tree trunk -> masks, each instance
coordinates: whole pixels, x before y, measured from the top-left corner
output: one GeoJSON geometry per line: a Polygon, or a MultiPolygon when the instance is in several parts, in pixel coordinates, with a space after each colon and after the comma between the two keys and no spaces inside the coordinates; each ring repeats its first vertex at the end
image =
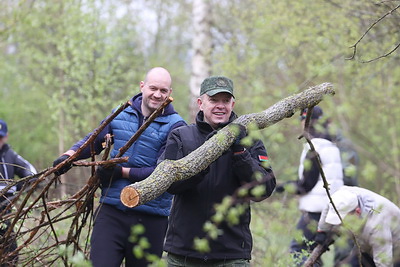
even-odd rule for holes
{"type": "MultiPolygon", "coordinates": [[[[66,128],[65,130],[66,119],[66,115],[65,110],[63,106],[62,105],[60,109],[59,122],[59,130],[58,128],[59,134],[59,145],[58,149],[59,151],[59,155],[66,151],[65,148],[65,134],[66,128]]],[[[59,193],[59,197],[65,197],[67,193],[67,189],[66,186],[67,182],[66,175],[64,174],[60,176],[60,184],[58,192],[59,193]]],[[[61,83],[61,95],[64,100],[65,96],[64,94],[65,92],[64,86],[61,83]]],[[[62,81],[63,77],[62,74],[60,74],[60,78],[62,81]]]]}
{"type": "Polygon", "coordinates": [[[134,207],[143,204],[156,198],[166,191],[173,182],[186,179],[191,177],[205,169],[228,149],[234,141],[239,133],[230,126],[233,124],[239,124],[248,128],[249,124],[255,124],[260,129],[268,127],[276,123],[285,118],[289,118],[298,110],[317,105],[323,98],[327,94],[333,95],[335,93],[330,83],[324,83],[306,90],[298,94],[286,98],[275,104],[269,108],[259,113],[248,114],[240,116],[229,125],[220,130],[219,132],[194,151],[185,157],[175,161],[169,160],[165,160],[159,164],[151,175],[145,180],[126,186],[121,193],[121,200],[123,204],[129,207],[134,207]]]}
{"type": "Polygon", "coordinates": [[[193,35],[192,44],[193,54],[191,67],[190,88],[190,99],[189,103],[190,117],[190,121],[195,121],[195,117],[198,111],[197,100],[201,83],[204,79],[211,75],[211,53],[212,43],[211,30],[211,9],[209,0],[194,0],[192,9],[193,19],[193,27],[194,31],[193,35]]]}

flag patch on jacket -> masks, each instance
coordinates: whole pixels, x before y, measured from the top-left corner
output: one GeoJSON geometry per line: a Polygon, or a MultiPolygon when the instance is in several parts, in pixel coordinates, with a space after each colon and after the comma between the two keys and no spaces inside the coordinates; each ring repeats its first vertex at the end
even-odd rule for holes
{"type": "Polygon", "coordinates": [[[258,155],[259,161],[264,162],[268,161],[269,160],[267,156],[262,155],[258,155]]]}

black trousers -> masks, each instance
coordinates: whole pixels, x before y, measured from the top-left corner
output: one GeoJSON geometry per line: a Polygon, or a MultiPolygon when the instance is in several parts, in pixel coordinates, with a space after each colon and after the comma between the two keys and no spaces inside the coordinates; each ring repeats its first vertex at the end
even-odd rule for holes
{"type": "MultiPolygon", "coordinates": [[[[17,248],[17,243],[15,235],[12,229],[11,232],[7,239],[5,239],[5,235],[10,227],[10,220],[5,220],[3,221],[0,217],[0,222],[2,226],[0,229],[0,242],[1,250],[3,250],[3,254],[1,255],[0,266],[5,267],[16,266],[18,261],[18,254],[14,254],[6,255],[12,252],[17,248]]],[[[11,210],[4,211],[9,203],[9,199],[12,195],[6,194],[0,197],[0,214],[4,212],[3,216],[11,212],[11,210]]]]}
{"type": "Polygon", "coordinates": [[[154,215],[131,211],[125,212],[107,204],[103,204],[96,210],[95,217],[94,226],[91,238],[91,247],[90,258],[94,267],[119,267],[125,258],[125,266],[133,266],[138,267],[143,266],[147,266],[151,263],[144,257],[149,254],[155,255],[161,257],[163,250],[163,245],[168,222],[168,217],[162,216],[154,215]],[[144,250],[144,254],[135,256],[133,251],[140,238],[146,238],[150,246],[144,250]],[[132,227],[140,224],[144,226],[145,232],[137,236],[134,241],[131,237],[131,231],[132,227]]]}
{"type": "MultiPolygon", "coordinates": [[[[314,241],[311,245],[311,243],[315,238],[317,231],[317,227],[319,219],[320,219],[321,213],[303,212],[297,224],[296,229],[301,231],[305,240],[298,240],[292,239],[290,246],[290,251],[294,256],[297,260],[297,266],[302,266],[305,261],[306,261],[307,257],[303,256],[303,251],[307,251],[311,252],[317,245],[314,241]]],[[[314,266],[322,266],[322,261],[321,263],[320,258],[314,266]]]]}

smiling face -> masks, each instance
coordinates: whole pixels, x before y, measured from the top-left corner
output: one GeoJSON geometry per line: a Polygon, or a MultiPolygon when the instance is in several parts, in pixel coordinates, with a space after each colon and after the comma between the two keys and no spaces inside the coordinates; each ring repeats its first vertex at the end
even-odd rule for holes
{"type": "Polygon", "coordinates": [[[143,115],[146,117],[150,116],[172,93],[171,82],[171,77],[168,71],[163,68],[158,67],[153,69],[148,72],[144,81],[140,82],[140,89],[142,93],[143,98],[141,107],[143,115]]]}
{"type": "Polygon", "coordinates": [[[235,103],[232,95],[228,93],[219,93],[210,97],[206,94],[202,95],[197,101],[200,109],[204,114],[204,121],[208,123],[209,125],[215,129],[217,128],[219,123],[224,123],[228,122],[233,109],[235,103]]]}

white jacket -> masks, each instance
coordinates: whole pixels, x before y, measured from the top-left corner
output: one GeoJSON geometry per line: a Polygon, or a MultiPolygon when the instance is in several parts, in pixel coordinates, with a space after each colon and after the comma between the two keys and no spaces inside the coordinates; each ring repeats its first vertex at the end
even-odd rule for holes
{"type": "MultiPolygon", "coordinates": [[[[331,195],[333,193],[343,185],[343,171],[341,161],[340,152],[336,145],[327,139],[319,138],[313,138],[311,141],[321,160],[322,168],[325,176],[329,185],[329,191],[331,195]]],[[[320,175],[317,183],[310,192],[299,197],[299,208],[301,211],[321,213],[329,201],[325,188],[323,186],[322,176],[320,175]]],[[[300,164],[298,172],[299,180],[306,179],[303,175],[305,158],[307,153],[310,149],[309,143],[306,143],[300,158],[300,164]]]]}
{"type": "MultiPolygon", "coordinates": [[[[368,254],[373,258],[374,262],[377,267],[392,267],[394,257],[398,260],[400,256],[400,208],[398,207],[392,202],[384,197],[369,190],[363,188],[352,186],[344,186],[339,190],[347,190],[356,194],[358,199],[359,206],[361,209],[361,217],[365,223],[359,232],[355,232],[357,242],[360,246],[361,251],[368,254]]],[[[332,225],[326,223],[325,220],[329,206],[328,204],[322,213],[318,226],[318,231],[328,231],[332,229],[332,225]]]]}

